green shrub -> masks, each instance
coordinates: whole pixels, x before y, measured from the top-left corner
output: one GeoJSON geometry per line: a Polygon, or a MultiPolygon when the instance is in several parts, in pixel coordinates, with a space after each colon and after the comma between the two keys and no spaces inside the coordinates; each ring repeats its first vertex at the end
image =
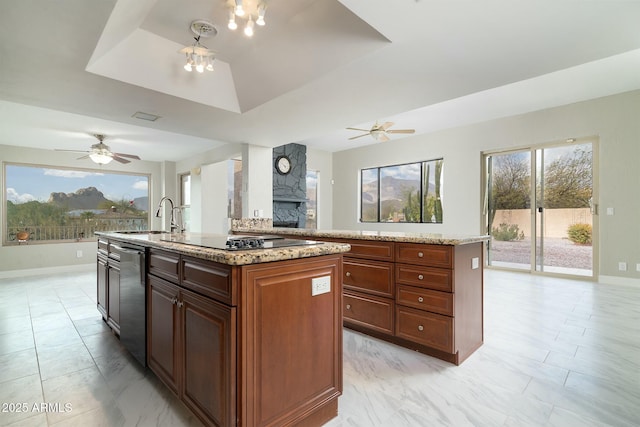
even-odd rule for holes
{"type": "Polygon", "coordinates": [[[580,244],[592,244],[592,226],[588,224],[582,223],[577,223],[569,226],[567,231],[568,237],[573,243],[580,244]]]}
{"type": "Polygon", "coordinates": [[[497,228],[493,228],[492,235],[494,239],[501,241],[505,241],[524,240],[524,234],[521,230],[520,232],[517,224],[511,224],[501,223],[497,228]]]}

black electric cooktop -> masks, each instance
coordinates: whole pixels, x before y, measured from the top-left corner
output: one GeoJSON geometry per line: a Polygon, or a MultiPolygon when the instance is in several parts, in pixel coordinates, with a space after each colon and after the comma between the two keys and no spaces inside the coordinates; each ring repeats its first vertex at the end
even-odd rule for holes
{"type": "Polygon", "coordinates": [[[322,244],[322,242],[307,240],[289,239],[278,236],[269,235],[255,236],[229,235],[231,236],[217,235],[183,235],[181,236],[173,236],[170,238],[163,238],[160,240],[164,241],[184,244],[230,251],[260,249],[271,249],[298,246],[322,244]]]}

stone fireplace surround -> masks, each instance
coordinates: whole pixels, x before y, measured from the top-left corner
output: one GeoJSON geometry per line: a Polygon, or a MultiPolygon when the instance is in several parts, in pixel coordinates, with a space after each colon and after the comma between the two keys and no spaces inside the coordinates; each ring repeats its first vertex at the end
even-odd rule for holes
{"type": "Polygon", "coordinates": [[[306,223],[306,146],[298,144],[288,144],[273,148],[273,227],[305,228],[306,223]],[[282,175],[277,172],[275,168],[275,162],[278,157],[284,155],[288,156],[291,161],[292,166],[290,174],[282,175]]]}

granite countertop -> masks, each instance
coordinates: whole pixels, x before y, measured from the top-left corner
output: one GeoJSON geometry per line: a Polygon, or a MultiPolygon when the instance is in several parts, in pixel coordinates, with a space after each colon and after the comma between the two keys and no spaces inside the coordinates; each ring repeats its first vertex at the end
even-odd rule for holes
{"type": "Polygon", "coordinates": [[[152,234],[148,233],[132,234],[113,232],[95,232],[98,236],[147,247],[158,248],[193,257],[229,265],[246,265],[311,257],[348,252],[351,246],[343,243],[320,242],[316,244],[269,249],[253,249],[229,251],[165,240],[176,239],[180,240],[186,237],[222,237],[227,235],[221,235],[198,233],[184,233],[178,234],[166,233],[152,234]]]}
{"type": "Polygon", "coordinates": [[[489,239],[488,235],[469,236],[457,235],[450,235],[434,233],[420,233],[377,231],[347,230],[325,230],[269,227],[254,227],[252,223],[245,224],[239,221],[238,223],[233,223],[231,233],[265,233],[291,237],[331,238],[348,239],[414,243],[446,245],[460,245],[485,241],[489,239]]]}

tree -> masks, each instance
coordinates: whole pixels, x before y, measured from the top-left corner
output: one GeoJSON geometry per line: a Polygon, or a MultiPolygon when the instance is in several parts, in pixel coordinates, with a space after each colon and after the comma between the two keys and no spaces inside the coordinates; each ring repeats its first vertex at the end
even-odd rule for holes
{"type": "Polygon", "coordinates": [[[531,207],[530,192],[531,173],[528,158],[524,153],[513,153],[509,154],[496,156],[491,157],[491,178],[489,198],[489,225],[493,224],[493,221],[496,211],[502,209],[527,209],[531,207]]]}
{"type": "Polygon", "coordinates": [[[544,183],[544,206],[547,208],[580,208],[589,207],[592,194],[592,151],[583,147],[578,147],[571,153],[565,154],[553,161],[545,168],[544,183]]]}

